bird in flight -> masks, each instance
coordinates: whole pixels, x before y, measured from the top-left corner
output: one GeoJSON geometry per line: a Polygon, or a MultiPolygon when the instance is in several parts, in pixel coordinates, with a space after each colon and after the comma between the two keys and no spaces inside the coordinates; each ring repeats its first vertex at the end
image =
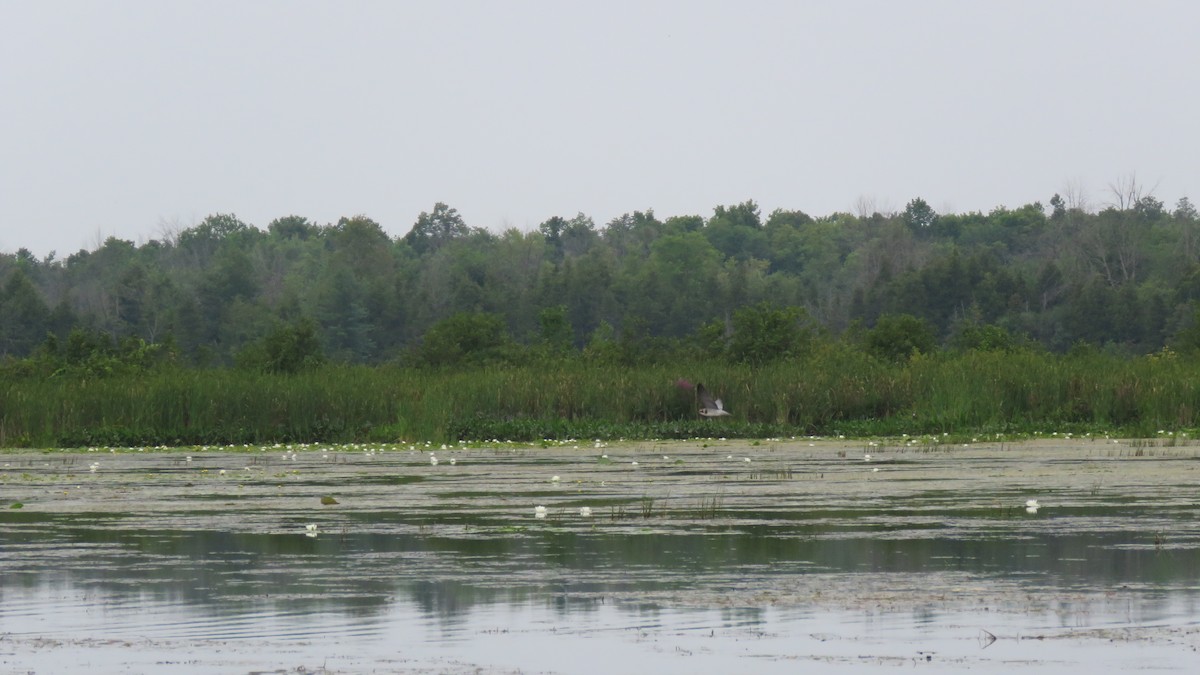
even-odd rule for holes
{"type": "Polygon", "coordinates": [[[703,384],[697,383],[696,389],[701,405],[699,412],[700,416],[707,418],[726,416],[732,414],[725,410],[721,399],[714,399],[712,395],[706,389],[703,384]]]}

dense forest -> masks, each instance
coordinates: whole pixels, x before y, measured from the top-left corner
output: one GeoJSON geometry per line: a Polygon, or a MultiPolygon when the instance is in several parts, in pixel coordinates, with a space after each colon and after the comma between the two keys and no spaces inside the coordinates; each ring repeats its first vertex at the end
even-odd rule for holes
{"type": "Polygon", "coordinates": [[[140,354],[200,367],[236,365],[298,367],[280,362],[282,349],[303,360],[356,364],[446,364],[464,360],[513,359],[531,347],[645,359],[683,348],[753,359],[782,355],[797,345],[739,345],[735,321],[742,310],[742,324],[783,319],[801,334],[862,341],[881,325],[902,318],[903,350],[924,351],[940,347],[1018,344],[1060,353],[1082,344],[1126,356],[1199,346],[1194,325],[1200,290],[1200,214],[1186,197],[1169,208],[1131,180],[1112,189],[1111,202],[1098,210],[1070,196],[986,213],[940,214],[918,197],[897,213],[860,212],[813,217],[800,211],[776,210],[764,218],[754,201],[715,208],[712,214],[658,218],[652,211],[629,213],[598,227],[587,215],[549,218],[534,231],[492,232],[468,225],[455,209],[439,202],[402,237],[392,238],[371,218],[356,215],[325,226],[296,215],[275,219],[264,231],[227,214],[211,215],[195,226],[140,244],[111,237],[94,249],[38,260],[26,250],[0,255],[0,354],[9,364],[34,357],[124,350],[126,361],[140,354]]]}

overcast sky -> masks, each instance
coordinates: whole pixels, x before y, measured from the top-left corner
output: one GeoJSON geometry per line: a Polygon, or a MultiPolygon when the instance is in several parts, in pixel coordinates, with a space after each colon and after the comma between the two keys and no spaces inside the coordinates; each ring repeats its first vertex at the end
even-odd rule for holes
{"type": "Polygon", "coordinates": [[[854,210],[861,199],[895,211],[919,195],[941,212],[1016,207],[1074,187],[1101,206],[1109,184],[1132,175],[1171,207],[1180,196],[1200,197],[1200,2],[1185,1],[713,2],[709,1],[547,2],[74,1],[0,0],[0,251],[68,254],[114,235],[140,244],[215,213],[232,213],[263,230],[276,217],[295,214],[323,223],[363,213],[398,237],[439,200],[457,209],[471,226],[531,229],[553,215],[589,214],[600,227],[621,213],[651,209],[659,216],[712,213],[713,206],[755,199],[765,215],[779,207],[817,215],[854,210]]]}

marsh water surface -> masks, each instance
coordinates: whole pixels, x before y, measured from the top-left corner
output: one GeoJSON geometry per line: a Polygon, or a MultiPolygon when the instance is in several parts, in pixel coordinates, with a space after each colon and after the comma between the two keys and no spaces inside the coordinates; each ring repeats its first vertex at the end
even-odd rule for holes
{"type": "Polygon", "coordinates": [[[392,672],[659,673],[794,672],[799,665],[856,673],[901,665],[927,669],[1007,672],[1015,666],[1116,673],[1140,669],[1192,671],[1200,659],[1200,448],[1095,439],[962,446],[803,441],[596,444],[538,447],[313,446],[242,449],[105,450],[0,454],[0,672],[392,672]]]}

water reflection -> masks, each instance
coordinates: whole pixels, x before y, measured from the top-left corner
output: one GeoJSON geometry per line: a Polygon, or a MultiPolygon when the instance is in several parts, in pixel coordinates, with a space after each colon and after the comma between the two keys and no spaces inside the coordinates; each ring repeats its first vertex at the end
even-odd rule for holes
{"type": "Polygon", "coordinates": [[[6,513],[2,528],[4,546],[0,556],[5,587],[36,585],[49,574],[112,587],[131,583],[145,590],[163,587],[196,593],[196,603],[219,587],[247,595],[336,596],[340,590],[386,596],[409,585],[422,587],[433,580],[456,581],[481,591],[496,587],[527,592],[563,588],[586,592],[712,583],[755,576],[806,574],[876,574],[954,572],[1010,577],[1062,588],[1106,588],[1133,583],[1188,588],[1195,582],[1200,563],[1200,548],[1162,548],[1146,544],[1144,535],[1132,532],[1061,531],[1027,532],[1018,537],[995,536],[982,527],[969,534],[931,531],[922,539],[913,532],[899,539],[818,537],[805,527],[745,525],[716,532],[675,531],[585,532],[548,529],[488,537],[472,531],[468,536],[340,533],[311,538],[297,535],[197,530],[122,530],[120,519],[97,518],[86,524],[77,516],[24,513],[17,517],[6,513]]]}
{"type": "MultiPolygon", "coordinates": [[[[469,664],[519,668],[537,664],[498,657],[485,645],[567,640],[579,654],[626,649],[645,657],[645,642],[665,641],[676,650],[661,672],[675,672],[690,653],[744,671],[744,640],[752,640],[773,665],[795,658],[851,659],[866,639],[890,648],[922,641],[979,663],[979,645],[962,646],[985,630],[991,633],[1168,626],[1194,635],[1200,556],[1200,521],[1181,489],[1195,481],[1194,462],[1103,464],[1078,451],[1075,464],[1012,453],[976,457],[918,456],[869,474],[829,454],[773,450],[758,466],[806,466],[809,478],[732,467],[704,448],[676,448],[670,454],[687,462],[632,472],[568,453],[543,453],[532,459],[468,454],[450,473],[399,452],[389,459],[300,464],[292,474],[266,469],[231,483],[163,467],[170,459],[133,456],[85,484],[68,466],[27,464],[4,477],[5,490],[23,490],[24,509],[0,511],[0,635],[172,640],[342,641],[360,646],[369,666],[382,658],[377,646],[401,640],[416,663],[441,669],[466,648],[469,664]],[[1044,509],[1031,517],[1022,507],[1034,469],[1044,509]],[[573,475],[574,485],[546,489],[547,472],[573,475]],[[549,503],[550,519],[535,522],[529,503],[549,503]],[[337,509],[318,504],[337,485],[337,509]],[[795,637],[806,636],[813,643],[793,655],[795,637]],[[590,504],[597,518],[571,517],[590,504]],[[319,537],[304,536],[309,522],[319,523],[319,537]]],[[[577,662],[569,669],[547,662],[547,670],[592,672],[577,662]]],[[[246,461],[243,457],[208,458],[209,466],[246,461]]]]}

